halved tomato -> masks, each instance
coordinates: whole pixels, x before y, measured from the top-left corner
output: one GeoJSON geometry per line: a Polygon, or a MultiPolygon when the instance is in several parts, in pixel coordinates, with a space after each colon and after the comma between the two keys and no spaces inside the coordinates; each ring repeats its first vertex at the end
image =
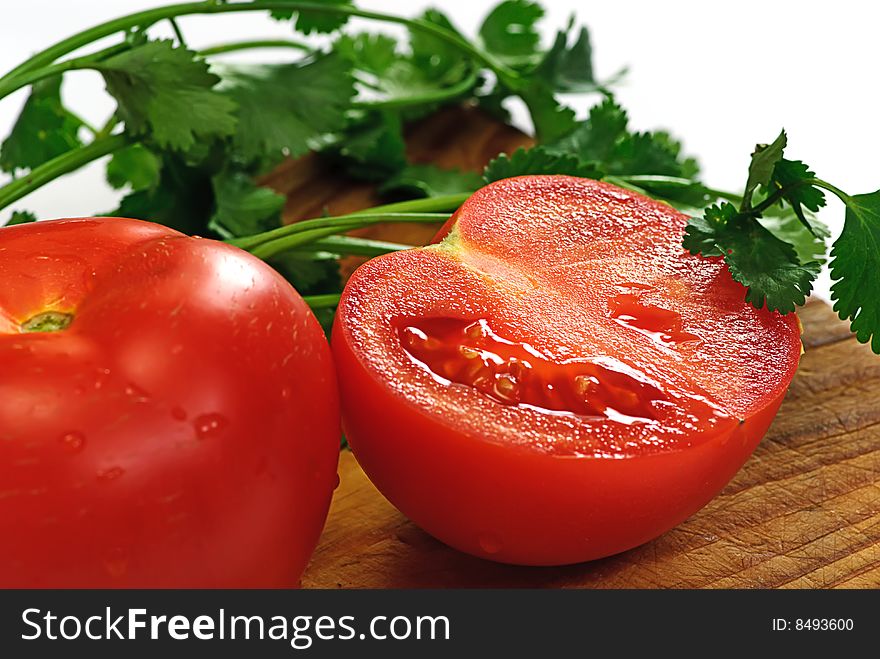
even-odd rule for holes
{"type": "Polygon", "coordinates": [[[466,552],[504,562],[541,565],[564,564],[598,558],[636,546],[675,526],[707,503],[739,469],[765,433],[794,374],[801,350],[797,317],[753,308],[720,259],[695,258],[680,247],[687,217],[668,206],[608,184],[563,176],[530,176],[499,181],[473,194],[443,230],[439,244],[373,259],[355,272],[342,298],[332,339],[340,381],[345,431],[358,460],[375,485],[409,518],[439,539],[466,552]]]}

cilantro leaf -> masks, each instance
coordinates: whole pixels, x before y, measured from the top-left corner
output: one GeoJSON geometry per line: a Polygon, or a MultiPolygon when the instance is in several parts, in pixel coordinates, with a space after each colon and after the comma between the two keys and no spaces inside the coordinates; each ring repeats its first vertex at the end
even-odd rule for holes
{"type": "Polygon", "coordinates": [[[118,208],[105,215],[134,218],[156,222],[189,234],[205,235],[208,221],[214,209],[214,193],[211,183],[213,173],[209,167],[203,165],[195,166],[185,161],[181,155],[174,152],[163,152],[159,182],[153,187],[134,191],[124,197],[118,208]]]}
{"type": "Polygon", "coordinates": [[[304,64],[289,64],[230,70],[226,73],[224,91],[238,106],[238,122],[232,142],[237,155],[249,162],[262,158],[286,155],[294,157],[305,153],[318,137],[344,128],[346,111],[355,92],[347,61],[336,55],[326,55],[304,64]]]}
{"type": "Polygon", "coordinates": [[[827,246],[825,241],[830,235],[827,226],[816,217],[810,214],[804,214],[804,219],[809,225],[804,225],[800,217],[789,208],[773,211],[768,211],[759,219],[760,223],[778,238],[792,245],[796,252],[801,263],[813,261],[823,264],[827,259],[827,246]]]}
{"type": "Polygon", "coordinates": [[[592,49],[588,30],[585,26],[579,30],[573,43],[569,45],[571,24],[567,30],[559,31],[552,47],[548,50],[543,59],[534,72],[534,76],[543,80],[555,91],[578,93],[594,91],[598,88],[594,75],[592,63],[592,49]]]}
{"type": "Polygon", "coordinates": [[[155,154],[141,144],[133,144],[115,153],[107,164],[106,177],[109,184],[116,189],[121,189],[128,185],[134,190],[139,190],[153,187],[158,184],[160,175],[161,161],[155,154]]]}
{"type": "Polygon", "coordinates": [[[336,153],[344,159],[347,171],[354,176],[367,180],[380,180],[396,173],[406,166],[405,146],[400,118],[394,113],[376,113],[368,121],[346,132],[346,138],[339,147],[335,149],[336,153]]]}
{"type": "Polygon", "coordinates": [[[638,175],[645,174],[680,177],[691,179],[697,175],[698,167],[694,159],[681,156],[681,144],[664,131],[631,133],[628,129],[628,114],[612,97],[608,97],[591,108],[587,119],[578,123],[570,133],[550,144],[550,149],[555,152],[571,153],[586,161],[598,161],[610,175],[638,175]]]}
{"type": "Polygon", "coordinates": [[[445,169],[429,164],[414,164],[407,166],[386,181],[379,189],[380,194],[387,194],[395,192],[404,192],[408,196],[429,197],[466,192],[473,192],[483,185],[483,181],[480,175],[473,172],[461,171],[457,169],[445,169]]]}
{"type": "Polygon", "coordinates": [[[733,204],[725,202],[707,209],[702,218],[692,218],[686,230],[683,244],[691,253],[706,256],[723,256],[732,277],[747,288],[745,299],[758,309],[765,306],[785,314],[793,311],[796,305],[804,304],[821,265],[815,261],[801,262],[793,246],[777,237],[752,216],[741,214],[733,204]]]}
{"type": "Polygon", "coordinates": [[[36,82],[10,134],[0,147],[0,169],[11,173],[18,169],[31,169],[59,155],[82,145],[78,135],[81,123],[63,108],[60,93],[62,76],[57,76],[36,82]]]}
{"type": "Polygon", "coordinates": [[[479,35],[486,50],[508,65],[514,66],[532,63],[538,55],[540,36],[536,29],[536,24],[544,16],[544,11],[540,5],[530,0],[505,0],[494,7],[484,20],[479,30],[479,35]]]}
{"type": "MultiPolygon", "coordinates": [[[[410,29],[409,34],[410,38],[411,58],[416,67],[420,69],[427,78],[432,79],[445,78],[451,70],[460,69],[467,66],[467,62],[463,58],[460,50],[448,42],[426,32],[410,29]]],[[[437,9],[429,9],[417,20],[429,23],[461,36],[461,33],[457,30],[448,17],[437,9]]]]}
{"type": "Polygon", "coordinates": [[[242,172],[223,172],[213,177],[212,182],[216,203],[215,211],[207,226],[224,238],[251,235],[276,227],[280,222],[280,213],[284,206],[286,198],[270,189],[257,186],[250,175],[242,172]]]}
{"type": "Polygon", "coordinates": [[[341,284],[339,262],[333,255],[321,253],[307,252],[288,252],[269,259],[268,263],[286,278],[296,289],[302,295],[317,294],[340,290],[341,284]]]}
{"type": "Polygon", "coordinates": [[[692,217],[687,225],[683,241],[683,245],[690,253],[707,257],[721,256],[725,253],[719,244],[719,237],[723,232],[727,224],[737,217],[738,212],[735,206],[728,202],[724,202],[719,205],[713,205],[705,209],[703,217],[692,217]]]}
{"type": "Polygon", "coordinates": [[[715,197],[705,185],[698,181],[684,178],[649,175],[642,177],[636,175],[627,177],[627,181],[645,191],[650,196],[664,200],[674,205],[687,207],[692,209],[702,207],[711,202],[715,197]]]}
{"type": "MultiPolygon", "coordinates": [[[[344,26],[349,19],[349,15],[301,9],[296,10],[292,9],[275,9],[270,12],[271,16],[278,20],[289,20],[296,14],[297,18],[294,24],[295,29],[303,34],[320,33],[330,33],[344,26]]],[[[321,4],[353,7],[351,0],[318,0],[315,4],[321,4]]]]}
{"type": "Polygon", "coordinates": [[[16,210],[12,213],[10,218],[4,226],[11,226],[21,224],[29,223],[37,221],[37,218],[35,214],[29,211],[16,210]]]}
{"type": "Polygon", "coordinates": [[[529,110],[534,126],[536,136],[539,142],[552,142],[571,132],[577,125],[575,118],[575,113],[572,109],[561,104],[557,101],[552,91],[542,82],[538,82],[520,93],[529,110]]]}
{"type": "Polygon", "coordinates": [[[826,204],[824,191],[807,183],[816,176],[803,161],[792,161],[782,158],[776,162],[768,189],[768,194],[777,191],[783,191],[783,198],[791,207],[806,229],[812,230],[812,227],[803,210],[815,212],[826,204]]]}
{"type": "Polygon", "coordinates": [[[538,146],[527,150],[521,147],[510,155],[502,154],[491,161],[484,170],[484,179],[488,183],[510,177],[534,174],[561,174],[596,179],[601,178],[602,173],[594,163],[584,162],[569,154],[557,154],[547,151],[544,147],[538,146]]]}
{"type": "Polygon", "coordinates": [[[832,247],[831,254],[831,278],[836,281],[831,288],[834,309],[842,319],[849,319],[858,340],[863,343],[870,342],[874,353],[880,353],[880,287],[877,275],[880,270],[880,190],[873,193],[841,197],[846,206],[846,212],[843,231],[832,247]]]}
{"type": "Polygon", "coordinates": [[[212,90],[219,78],[208,71],[207,63],[197,59],[197,54],[182,47],[175,47],[169,39],[148,42],[99,62],[95,67],[103,74],[108,92],[117,100],[119,116],[125,121],[127,129],[135,134],[147,135],[163,149],[186,151],[202,139],[232,134],[235,128],[234,101],[212,90]]]}
{"type": "Polygon", "coordinates": [[[787,141],[786,133],[783,129],[780,134],[772,144],[757,144],[751,158],[746,187],[744,192],[742,210],[747,210],[751,208],[752,199],[759,186],[768,187],[772,178],[777,163],[781,160],[787,141]]]}
{"type": "Polygon", "coordinates": [[[339,55],[351,63],[354,68],[377,76],[385,73],[399,57],[397,41],[391,36],[379,33],[358,33],[356,34],[343,34],[335,42],[334,51],[339,55]]]}

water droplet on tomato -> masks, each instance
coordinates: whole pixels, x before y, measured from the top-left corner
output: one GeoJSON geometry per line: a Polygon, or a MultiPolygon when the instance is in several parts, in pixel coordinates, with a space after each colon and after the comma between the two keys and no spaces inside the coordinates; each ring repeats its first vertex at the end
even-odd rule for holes
{"type": "Polygon", "coordinates": [[[124,475],[125,471],[121,466],[114,466],[109,468],[99,471],[97,475],[98,480],[105,482],[115,481],[124,475]]]}
{"type": "Polygon", "coordinates": [[[123,549],[119,548],[115,548],[110,551],[108,555],[104,560],[104,567],[110,577],[117,579],[125,575],[128,568],[128,559],[123,549]]]}
{"type": "Polygon", "coordinates": [[[486,552],[488,554],[496,554],[501,551],[502,545],[499,539],[495,535],[488,533],[483,533],[478,536],[478,543],[482,551],[486,552]]]}
{"type": "Polygon", "coordinates": [[[289,399],[292,397],[293,393],[292,388],[286,386],[282,388],[281,393],[281,397],[284,399],[289,399]]]}
{"type": "Polygon", "coordinates": [[[183,350],[183,346],[180,344],[174,344],[170,349],[170,353],[173,355],[179,355],[183,350]]]}
{"type": "Polygon", "coordinates": [[[148,402],[150,397],[148,393],[133,383],[128,383],[125,388],[125,393],[133,402],[140,403],[148,402]]]}
{"type": "Polygon", "coordinates": [[[72,432],[68,432],[62,435],[59,440],[65,450],[71,453],[78,453],[85,447],[86,439],[82,433],[74,431],[72,432]]]}
{"type": "Polygon", "coordinates": [[[171,417],[179,421],[185,421],[187,417],[187,413],[182,407],[176,406],[171,409],[171,417]]]}
{"type": "Polygon", "coordinates": [[[194,425],[198,439],[212,439],[222,435],[229,423],[225,417],[217,413],[209,413],[197,417],[194,421],[194,425]]]}

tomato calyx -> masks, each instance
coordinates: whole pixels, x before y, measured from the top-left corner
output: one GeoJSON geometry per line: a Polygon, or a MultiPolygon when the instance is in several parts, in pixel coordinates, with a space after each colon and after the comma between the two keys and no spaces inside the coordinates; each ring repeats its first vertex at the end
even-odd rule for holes
{"type": "Polygon", "coordinates": [[[41,332],[55,332],[67,329],[72,323],[74,318],[73,314],[64,312],[52,311],[46,311],[35,315],[20,324],[20,331],[24,333],[41,332]]]}

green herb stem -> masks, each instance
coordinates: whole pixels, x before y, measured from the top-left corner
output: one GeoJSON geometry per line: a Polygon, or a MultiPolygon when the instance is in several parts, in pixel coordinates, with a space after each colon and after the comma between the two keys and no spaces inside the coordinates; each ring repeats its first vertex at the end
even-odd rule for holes
{"type": "Polygon", "coordinates": [[[262,49],[288,48],[306,52],[310,52],[314,49],[307,44],[292,40],[279,40],[265,39],[263,40],[251,40],[234,42],[219,44],[202,49],[199,52],[200,56],[207,57],[246,50],[262,49]]]}
{"type": "Polygon", "coordinates": [[[356,236],[340,235],[335,235],[313,241],[309,246],[309,251],[323,251],[338,255],[351,255],[372,257],[413,248],[413,246],[398,243],[374,240],[356,236]]]}
{"type": "Polygon", "coordinates": [[[56,178],[75,170],[91,162],[116,151],[129,144],[132,138],[124,134],[120,134],[97,139],[85,146],[64,153],[31,170],[28,174],[17,179],[0,188],[0,209],[4,208],[56,178]]]}
{"type": "Polygon", "coordinates": [[[385,222],[394,223],[439,223],[448,219],[448,215],[437,213],[369,213],[365,212],[336,217],[318,218],[299,222],[281,227],[272,231],[241,239],[233,239],[228,242],[250,252],[260,258],[266,260],[285,252],[300,248],[305,245],[347,231],[385,222]]]}
{"type": "Polygon", "coordinates": [[[360,109],[397,109],[434,103],[440,103],[456,99],[466,94],[476,85],[478,76],[476,71],[471,71],[468,76],[453,85],[441,89],[419,94],[368,101],[355,101],[351,106],[360,109]]]}
{"type": "Polygon", "coordinates": [[[93,68],[101,61],[130,48],[130,44],[122,42],[91,54],[38,68],[29,69],[14,77],[6,76],[0,79],[0,100],[21,88],[47,78],[74,70],[81,70],[93,68]]]}
{"type": "Polygon", "coordinates": [[[324,294],[320,295],[303,296],[303,299],[313,310],[337,307],[341,296],[340,294],[324,294]]]}
{"type": "MultiPolygon", "coordinates": [[[[257,234],[233,239],[228,242],[243,249],[250,249],[262,243],[304,230],[296,227],[302,227],[308,222],[317,223],[317,229],[329,226],[325,223],[331,220],[338,221],[342,219],[372,215],[407,214],[421,214],[430,213],[435,214],[430,221],[443,221],[448,218],[446,214],[454,211],[469,197],[470,193],[455,194],[411,200],[378,206],[366,209],[353,214],[324,218],[318,218],[302,221],[257,234]],[[436,215],[441,212],[445,215],[436,215]]],[[[313,223],[305,228],[315,228],[313,223]]]]}
{"type": "Polygon", "coordinates": [[[185,15],[204,14],[220,14],[249,11],[273,10],[298,11],[351,16],[401,25],[435,37],[452,45],[492,69],[501,80],[510,87],[516,87],[519,80],[519,74],[497,60],[491,55],[453,32],[425,20],[408,18],[396,15],[360,9],[351,6],[310,2],[256,0],[252,2],[235,2],[219,3],[213,0],[202,2],[173,4],[133,13],[98,25],[71,36],[38,53],[0,78],[0,98],[27,84],[28,76],[50,67],[61,57],[102,38],[137,27],[143,30],[157,22],[185,15]]]}

